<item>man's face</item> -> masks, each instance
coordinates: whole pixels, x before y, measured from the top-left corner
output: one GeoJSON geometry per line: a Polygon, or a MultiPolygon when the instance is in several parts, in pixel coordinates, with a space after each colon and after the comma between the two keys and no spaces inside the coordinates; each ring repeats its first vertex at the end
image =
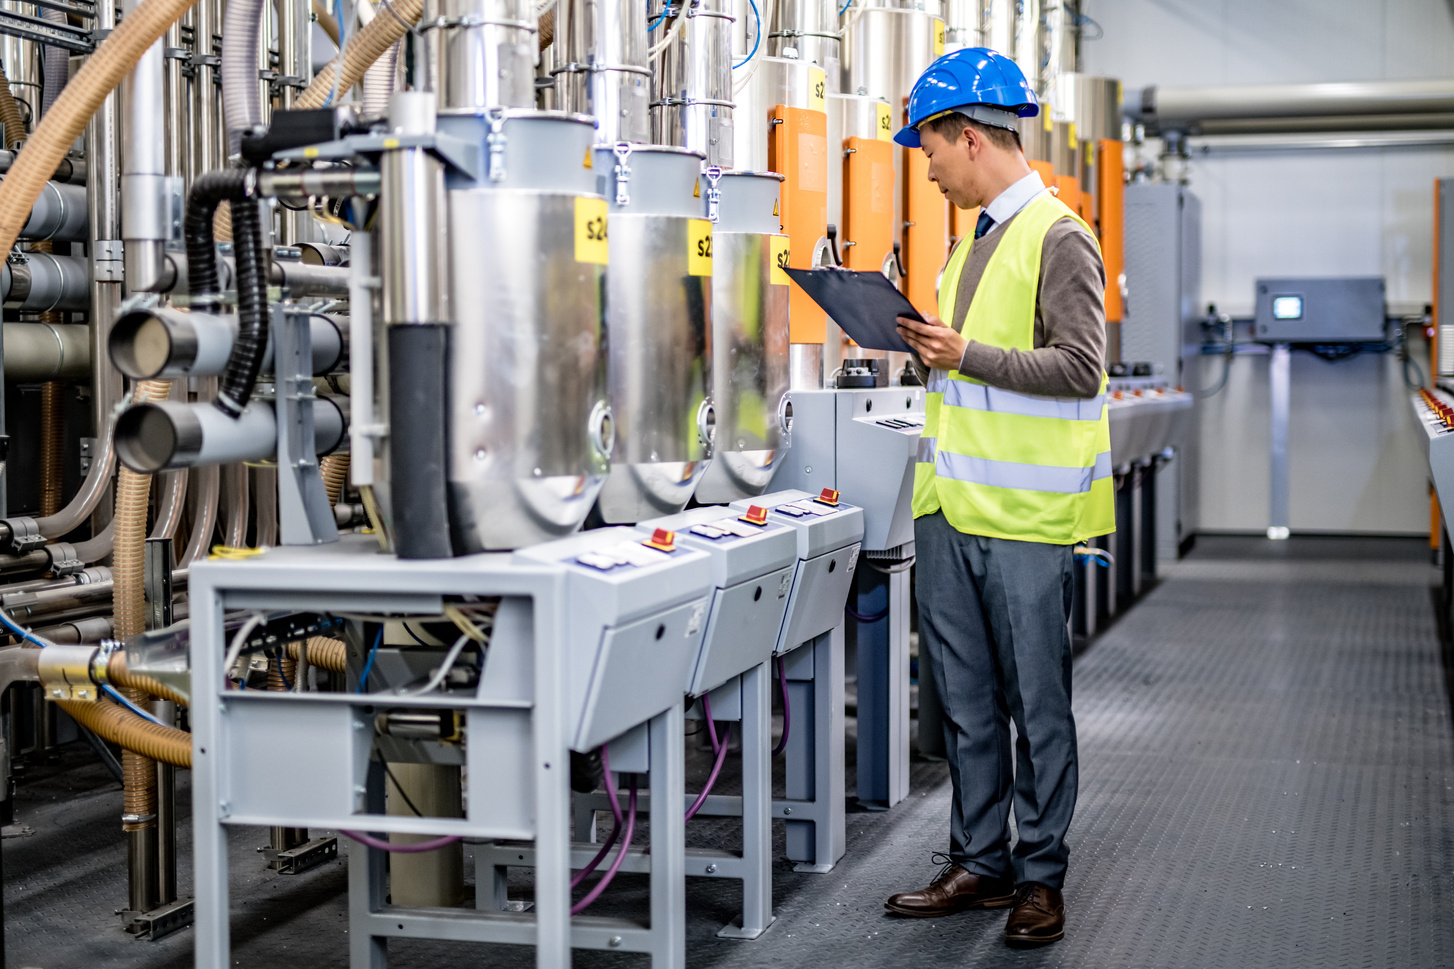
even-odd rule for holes
{"type": "Polygon", "coordinates": [[[929,160],[928,177],[953,204],[964,210],[984,204],[982,156],[990,147],[984,138],[967,126],[953,138],[947,138],[928,128],[920,130],[921,148],[929,160]]]}

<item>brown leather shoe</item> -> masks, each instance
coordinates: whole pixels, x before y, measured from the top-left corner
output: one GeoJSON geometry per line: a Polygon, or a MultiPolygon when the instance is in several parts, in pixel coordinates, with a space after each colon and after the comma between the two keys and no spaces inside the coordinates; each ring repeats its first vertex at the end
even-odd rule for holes
{"type": "Polygon", "coordinates": [[[1065,908],[1062,892],[1039,883],[1027,883],[1018,887],[1015,897],[1014,906],[1006,924],[1005,937],[1007,944],[1017,947],[1031,947],[1055,942],[1064,937],[1065,908]]]}
{"type": "MultiPolygon", "coordinates": [[[[970,872],[955,862],[946,860],[940,872],[929,886],[917,891],[895,894],[885,902],[885,909],[902,916],[927,918],[944,916],[976,908],[998,908],[1010,905],[1015,898],[1013,884],[1008,878],[991,878],[970,872]]],[[[936,861],[945,857],[936,853],[936,861]]]]}

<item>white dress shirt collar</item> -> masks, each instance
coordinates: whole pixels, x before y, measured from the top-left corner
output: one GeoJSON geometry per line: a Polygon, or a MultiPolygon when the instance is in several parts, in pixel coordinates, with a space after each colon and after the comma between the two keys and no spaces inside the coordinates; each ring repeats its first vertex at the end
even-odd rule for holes
{"type": "Polygon", "coordinates": [[[1038,172],[1033,171],[1007,188],[983,210],[995,221],[989,232],[995,231],[1043,192],[1047,190],[1038,172]]]}

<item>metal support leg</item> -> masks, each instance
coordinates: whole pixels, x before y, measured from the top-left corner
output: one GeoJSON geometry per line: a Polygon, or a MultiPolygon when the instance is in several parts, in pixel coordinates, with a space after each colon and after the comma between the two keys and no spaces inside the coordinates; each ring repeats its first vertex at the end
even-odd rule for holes
{"type": "Polygon", "coordinates": [[[786,755],[786,800],[773,802],[774,817],[786,819],[787,855],[798,871],[822,873],[832,870],[846,850],[844,735],[844,628],[842,624],[785,656],[790,701],[796,725],[790,734],[786,755]]]}
{"type": "Polygon", "coordinates": [[[1267,534],[1268,539],[1281,540],[1289,537],[1289,509],[1290,497],[1289,474],[1288,429],[1290,402],[1290,347],[1284,343],[1273,347],[1269,366],[1271,430],[1270,479],[1270,519],[1267,534]]]}
{"type": "MultiPolygon", "coordinates": [[[[195,966],[199,969],[210,969],[231,964],[228,889],[228,852],[223,819],[231,807],[223,803],[215,742],[220,735],[221,703],[205,701],[210,692],[199,688],[191,712],[193,732],[193,786],[195,911],[196,915],[195,966]]],[[[217,594],[205,587],[193,590],[191,621],[195,637],[190,659],[195,684],[221,684],[224,634],[221,604],[217,594]]],[[[355,962],[355,968],[367,964],[355,962]]]]}
{"type": "Polygon", "coordinates": [[[888,614],[877,622],[857,624],[858,745],[857,750],[857,798],[861,804],[884,810],[903,800],[908,794],[909,738],[908,571],[890,574],[865,566],[860,568],[856,577],[857,611],[866,615],[888,614]]]}
{"type": "Polygon", "coordinates": [[[743,839],[743,913],[740,925],[728,925],[718,933],[718,937],[751,940],[760,937],[773,922],[770,861],[771,853],[771,706],[769,686],[771,664],[763,664],[742,675],[742,727],[743,788],[742,807],[743,839]]]}
{"type": "MultiPolygon", "coordinates": [[[[352,841],[348,847],[350,969],[386,969],[388,961],[388,938],[370,933],[371,916],[383,908],[387,897],[387,872],[385,852],[352,841]]],[[[368,812],[382,814],[385,809],[382,784],[369,785],[368,812]]]]}
{"type": "MultiPolygon", "coordinates": [[[[651,848],[650,897],[652,938],[651,954],[653,969],[681,969],[685,964],[685,814],[677,809],[656,812],[651,821],[651,848]]],[[[651,763],[650,792],[655,804],[680,805],[685,796],[684,708],[679,703],[650,722],[651,763]]],[[[569,844],[567,839],[563,878],[569,879],[569,844]]]]}

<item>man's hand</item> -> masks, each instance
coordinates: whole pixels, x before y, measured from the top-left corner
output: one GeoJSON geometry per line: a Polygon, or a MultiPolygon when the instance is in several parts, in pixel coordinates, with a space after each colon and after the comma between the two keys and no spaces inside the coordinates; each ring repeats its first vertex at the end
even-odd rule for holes
{"type": "Polygon", "coordinates": [[[897,329],[905,341],[917,352],[923,363],[932,368],[955,372],[959,368],[967,342],[961,335],[936,316],[925,316],[926,322],[919,322],[902,316],[897,318],[897,329]]]}

